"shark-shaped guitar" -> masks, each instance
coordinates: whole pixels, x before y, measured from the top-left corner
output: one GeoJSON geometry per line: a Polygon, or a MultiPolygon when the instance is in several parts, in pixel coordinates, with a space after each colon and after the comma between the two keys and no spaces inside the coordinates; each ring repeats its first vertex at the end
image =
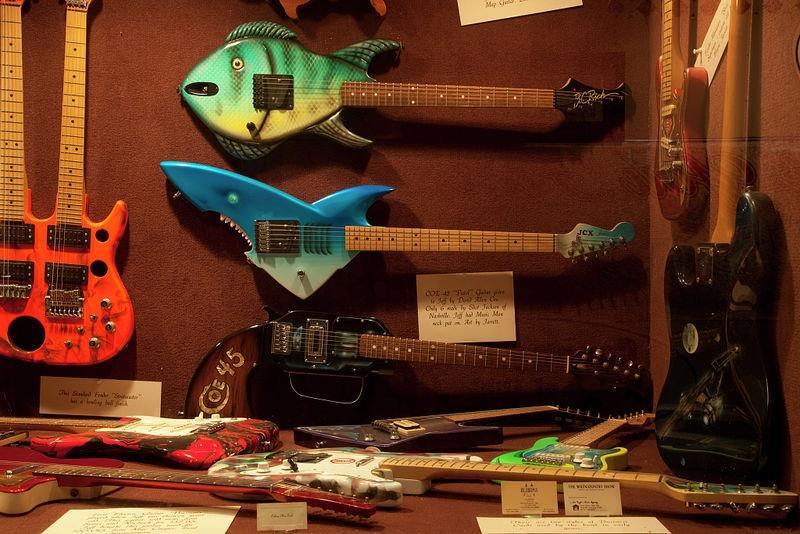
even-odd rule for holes
{"type": "Polygon", "coordinates": [[[229,171],[194,163],[166,161],[161,163],[161,168],[178,190],[200,210],[218,212],[222,220],[237,230],[251,247],[245,254],[252,264],[266,271],[279,283],[300,298],[308,298],[338,270],[348,264],[359,251],[516,252],[556,252],[571,260],[599,255],[633,240],[635,233],[632,223],[620,222],[611,231],[581,223],[566,234],[378,227],[369,225],[366,219],[367,209],[379,198],[392,191],[391,186],[365,185],[342,190],[309,204],[266,184],[229,171]]]}
{"type": "Polygon", "coordinates": [[[597,118],[605,105],[622,105],[625,94],[623,85],[608,90],[592,88],[571,79],[559,90],[404,83],[377,83],[369,76],[367,69],[375,56],[400,49],[401,44],[392,40],[372,39],[357,43],[325,56],[308,51],[296,41],[296,35],[290,29],[272,22],[261,21],[242,24],[229,33],[224,44],[192,68],[181,85],[181,96],[200,120],[210,128],[223,148],[236,158],[247,160],[263,157],[282,141],[297,133],[308,133],[324,136],[346,146],[363,148],[372,142],[349,131],[343,123],[339,113],[343,107],[405,106],[549,108],[572,114],[582,114],[597,118]]]}

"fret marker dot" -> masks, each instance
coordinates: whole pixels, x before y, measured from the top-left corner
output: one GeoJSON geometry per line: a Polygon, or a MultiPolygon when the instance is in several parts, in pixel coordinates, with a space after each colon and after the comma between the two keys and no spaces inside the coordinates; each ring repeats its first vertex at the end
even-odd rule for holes
{"type": "Polygon", "coordinates": [[[460,357],[462,356],[462,353],[459,353],[457,354],[459,358],[460,357]]]}
{"type": "Polygon", "coordinates": [[[394,347],[396,348],[394,349],[396,352],[400,350],[399,349],[398,347],[394,347]]]}
{"type": "Polygon", "coordinates": [[[516,100],[517,98],[518,97],[514,96],[513,99],[516,100]]]}
{"type": "Polygon", "coordinates": [[[482,359],[483,359],[483,356],[482,355],[477,358],[482,359]]]}
{"type": "Polygon", "coordinates": [[[431,361],[434,361],[435,359],[432,355],[430,358],[431,361]]]}
{"type": "Polygon", "coordinates": [[[373,345],[372,348],[375,349],[378,347],[375,345],[373,345]]]}
{"type": "Polygon", "coordinates": [[[354,92],[351,92],[351,96],[354,96],[354,92]]]}
{"type": "Polygon", "coordinates": [[[384,345],[383,350],[387,350],[388,348],[389,347],[385,346],[384,345]]]}
{"type": "Polygon", "coordinates": [[[409,348],[408,350],[407,348],[407,352],[410,353],[412,352],[412,349],[409,348]]]}
{"type": "Polygon", "coordinates": [[[413,100],[412,99],[411,104],[415,104],[415,101],[413,100]]]}
{"type": "Polygon", "coordinates": [[[506,358],[504,357],[503,356],[502,361],[506,361],[506,358]]]}
{"type": "Polygon", "coordinates": [[[374,93],[374,96],[378,96],[378,93],[374,93]]]}
{"type": "Polygon", "coordinates": [[[527,362],[530,363],[533,361],[529,359],[528,358],[527,362]]]}
{"type": "Polygon", "coordinates": [[[393,95],[390,93],[388,93],[387,96],[390,97],[393,95]]]}

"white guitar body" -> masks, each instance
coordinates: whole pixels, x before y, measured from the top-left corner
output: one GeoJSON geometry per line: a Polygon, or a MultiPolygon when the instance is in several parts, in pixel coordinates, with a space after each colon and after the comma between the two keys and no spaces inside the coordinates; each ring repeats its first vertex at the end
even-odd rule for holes
{"type": "Polygon", "coordinates": [[[482,461],[478,456],[429,454],[423,455],[406,455],[395,453],[372,452],[368,449],[336,448],[304,451],[292,450],[232,456],[216,463],[208,471],[208,475],[242,478],[251,478],[255,480],[288,479],[317,488],[322,488],[345,495],[364,498],[381,507],[395,507],[401,504],[403,494],[419,495],[424,493],[432,486],[430,481],[393,478],[391,470],[381,469],[378,464],[386,458],[409,457],[432,458],[461,461],[482,461]]]}

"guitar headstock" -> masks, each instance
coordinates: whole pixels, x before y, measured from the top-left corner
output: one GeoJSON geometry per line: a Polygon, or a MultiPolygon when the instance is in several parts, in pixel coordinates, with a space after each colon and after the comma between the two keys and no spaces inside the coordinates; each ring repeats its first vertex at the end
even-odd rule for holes
{"type": "Polygon", "coordinates": [[[655,418],[655,413],[648,413],[642,412],[636,414],[625,417],[625,421],[627,425],[632,426],[646,426],[653,422],[655,418]]]}
{"type": "Polygon", "coordinates": [[[581,257],[586,261],[591,257],[598,257],[605,254],[614,249],[625,246],[635,238],[635,232],[633,224],[626,222],[620,222],[609,230],[581,223],[576,225],[571,232],[556,235],[556,251],[566,258],[576,261],[581,257]]]}
{"type": "Polygon", "coordinates": [[[594,88],[570,78],[559,90],[555,91],[554,108],[561,110],[567,117],[577,116],[584,120],[603,120],[607,111],[611,111],[617,108],[623,108],[627,90],[624,83],[612,89],[594,88]]]}
{"type": "Polygon", "coordinates": [[[69,10],[83,11],[87,11],[90,7],[94,0],[65,0],[66,5],[69,10]]]}
{"type": "Polygon", "coordinates": [[[798,503],[798,495],[792,492],[780,490],[776,486],[766,487],[737,484],[716,484],[692,481],[670,476],[664,476],[661,481],[667,488],[671,497],[685,502],[687,506],[702,510],[718,511],[728,509],[737,512],[744,511],[749,512],[788,513],[794,510],[798,503]]]}
{"type": "Polygon", "coordinates": [[[570,359],[570,373],[592,375],[607,381],[611,384],[620,383],[638,384],[645,381],[647,374],[646,368],[632,359],[622,357],[605,350],[589,346],[582,350],[576,351],[570,359]]]}

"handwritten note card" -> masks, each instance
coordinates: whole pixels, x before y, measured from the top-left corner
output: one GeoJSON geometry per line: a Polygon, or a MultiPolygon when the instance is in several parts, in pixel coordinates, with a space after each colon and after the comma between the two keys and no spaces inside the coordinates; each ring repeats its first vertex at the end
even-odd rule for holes
{"type": "Polygon", "coordinates": [[[306,502],[286,502],[282,503],[259,503],[257,506],[257,531],[284,531],[305,530],[308,528],[307,521],[307,509],[308,507],[306,502]]]}
{"type": "Polygon", "coordinates": [[[104,379],[59,377],[42,376],[40,383],[40,413],[48,414],[84,415],[118,417],[140,415],[159,416],[161,411],[161,382],[135,381],[104,379]]]}
{"type": "Polygon", "coordinates": [[[166,532],[173,534],[225,534],[239,509],[238,505],[227,507],[185,507],[163,508],[110,508],[102,509],[70,510],[43,532],[43,534],[159,534],[166,532]]]}
{"type": "Polygon", "coordinates": [[[533,14],[574,7],[582,6],[582,0],[458,0],[459,13],[462,26],[466,25],[533,14]]]}
{"type": "Polygon", "coordinates": [[[417,275],[417,297],[419,332],[420,339],[445,342],[475,342],[516,341],[516,336],[513,279],[513,272],[491,272],[489,273],[469,273],[434,275],[417,275]]]}
{"type": "Polygon", "coordinates": [[[622,517],[588,518],[559,517],[551,518],[515,518],[477,517],[481,534],[540,534],[569,533],[573,534],[591,532],[597,534],[670,534],[669,530],[654,517],[622,517]]]}
{"type": "Polygon", "coordinates": [[[721,0],[700,48],[694,66],[706,68],[710,84],[713,79],[723,55],[726,49],[729,38],[731,0],[721,0]]]}

